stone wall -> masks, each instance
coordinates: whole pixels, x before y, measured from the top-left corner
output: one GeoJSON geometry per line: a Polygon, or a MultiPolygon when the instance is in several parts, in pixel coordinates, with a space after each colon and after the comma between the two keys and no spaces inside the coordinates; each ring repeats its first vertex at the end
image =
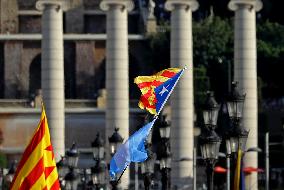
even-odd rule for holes
{"type": "Polygon", "coordinates": [[[35,9],[35,5],[37,1],[38,0],[17,0],[19,9],[22,10],[33,10],[35,9]]]}
{"type": "Polygon", "coordinates": [[[83,7],[82,0],[72,0],[74,1],[70,1],[69,8],[66,13],[65,18],[65,33],[83,33],[84,23],[83,12],[84,8],[83,7]]]}
{"type": "Polygon", "coordinates": [[[4,44],[2,43],[0,43],[0,98],[3,98],[4,96],[4,83],[5,85],[4,76],[4,44]]]}
{"type": "Polygon", "coordinates": [[[19,33],[41,33],[41,16],[36,15],[34,16],[19,16],[19,33]]]}
{"type": "Polygon", "coordinates": [[[12,42],[6,42],[4,45],[4,78],[5,84],[4,97],[7,98],[20,98],[21,96],[21,92],[25,90],[23,88],[21,78],[22,80],[20,67],[21,65],[21,60],[23,44],[20,42],[14,41],[10,41],[12,42]]]}
{"type": "Polygon", "coordinates": [[[0,17],[1,33],[17,33],[18,31],[18,8],[17,1],[15,0],[2,0],[1,2],[0,0],[1,5],[0,14],[1,15],[0,17]]]}

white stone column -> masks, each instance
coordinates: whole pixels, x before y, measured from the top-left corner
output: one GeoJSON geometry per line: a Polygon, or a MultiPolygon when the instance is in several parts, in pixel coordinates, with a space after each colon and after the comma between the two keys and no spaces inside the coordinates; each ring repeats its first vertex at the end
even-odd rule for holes
{"type": "Polygon", "coordinates": [[[43,11],[42,16],[42,64],[41,68],[42,78],[41,84],[43,93],[43,99],[45,106],[50,131],[51,139],[55,155],[56,161],[60,160],[60,155],[65,155],[65,123],[64,102],[65,104],[64,95],[64,67],[63,44],[63,26],[62,9],[62,5],[61,1],[45,0],[39,0],[36,5],[37,9],[43,11]]]}
{"type": "MultiPolygon", "coordinates": [[[[243,123],[244,127],[250,131],[246,146],[248,148],[254,147],[258,147],[258,125],[257,92],[257,70],[256,41],[256,11],[258,11],[262,8],[262,4],[260,0],[231,0],[228,5],[231,10],[235,11],[234,38],[234,80],[239,82],[239,87],[242,92],[246,93],[246,98],[244,108],[243,119],[243,123]]],[[[258,167],[258,156],[256,152],[248,152],[244,157],[244,161],[245,167],[258,167]]],[[[258,189],[257,173],[255,172],[246,176],[246,189],[254,190],[258,189]]]]}
{"type": "Polygon", "coordinates": [[[188,68],[180,80],[171,97],[171,148],[173,159],[189,158],[188,161],[176,162],[172,162],[171,181],[173,188],[177,187],[179,189],[192,189],[193,175],[193,152],[194,140],[193,129],[194,125],[193,82],[193,70],[192,47],[192,11],[195,11],[198,7],[198,2],[195,0],[168,0],[166,3],[166,9],[171,11],[171,67],[177,67],[182,68],[186,65],[188,68]]]}
{"type": "MultiPolygon", "coordinates": [[[[107,12],[107,24],[106,65],[106,87],[107,91],[106,114],[106,141],[108,144],[108,137],[114,132],[114,128],[117,127],[120,129],[119,132],[124,139],[127,139],[129,135],[129,70],[128,62],[129,64],[128,45],[128,11],[132,10],[134,6],[132,0],[103,0],[100,5],[101,9],[107,12]]],[[[121,180],[121,187],[124,189],[128,189],[129,181],[129,170],[127,169],[124,173],[121,180]]]]}

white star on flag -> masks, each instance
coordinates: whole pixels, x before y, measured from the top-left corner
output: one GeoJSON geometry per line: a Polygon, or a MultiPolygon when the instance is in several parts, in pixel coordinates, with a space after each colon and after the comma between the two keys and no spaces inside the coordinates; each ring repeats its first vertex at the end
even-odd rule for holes
{"type": "Polygon", "coordinates": [[[167,88],[170,86],[168,84],[166,88],[164,85],[162,89],[159,93],[162,97],[165,92],[169,92],[167,88]]]}

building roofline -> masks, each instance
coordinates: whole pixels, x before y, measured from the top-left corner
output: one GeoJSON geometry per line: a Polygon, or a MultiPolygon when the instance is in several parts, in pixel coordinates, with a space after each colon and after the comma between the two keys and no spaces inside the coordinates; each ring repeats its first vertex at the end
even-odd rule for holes
{"type": "MultiPolygon", "coordinates": [[[[0,41],[37,41],[42,40],[42,35],[40,34],[0,34],[0,41]]],[[[81,41],[79,40],[85,41],[100,40],[104,41],[107,39],[106,34],[65,34],[64,33],[63,38],[65,41],[81,41]]],[[[145,35],[139,34],[130,34],[129,33],[128,38],[130,41],[135,41],[144,40],[146,39],[145,35]]]]}

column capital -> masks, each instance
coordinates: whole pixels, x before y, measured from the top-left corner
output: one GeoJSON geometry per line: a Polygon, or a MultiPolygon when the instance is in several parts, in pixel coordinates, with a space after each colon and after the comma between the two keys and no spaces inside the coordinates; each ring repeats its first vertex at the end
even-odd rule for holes
{"type": "Polygon", "coordinates": [[[167,0],[165,4],[165,6],[166,10],[170,11],[174,10],[177,5],[183,5],[187,7],[187,9],[191,9],[192,13],[193,12],[198,9],[199,5],[199,3],[195,0],[167,0]]]}
{"type": "Polygon", "coordinates": [[[248,5],[246,6],[250,7],[250,9],[254,8],[256,12],[262,9],[263,5],[262,1],[260,0],[230,0],[229,5],[228,3],[228,8],[233,11],[236,11],[239,7],[239,5],[248,5]]]}
{"type": "Polygon", "coordinates": [[[132,0],[102,0],[100,4],[100,8],[104,11],[110,10],[109,9],[111,5],[119,5],[124,7],[122,8],[124,8],[128,9],[126,10],[129,11],[133,10],[134,6],[134,4],[132,0]]]}
{"type": "Polygon", "coordinates": [[[44,10],[46,6],[52,6],[56,8],[56,9],[60,9],[60,8],[64,10],[68,9],[67,8],[67,3],[65,1],[61,0],[56,0],[58,1],[52,0],[40,0],[36,2],[36,9],[40,10],[38,11],[42,11],[44,10]]]}

